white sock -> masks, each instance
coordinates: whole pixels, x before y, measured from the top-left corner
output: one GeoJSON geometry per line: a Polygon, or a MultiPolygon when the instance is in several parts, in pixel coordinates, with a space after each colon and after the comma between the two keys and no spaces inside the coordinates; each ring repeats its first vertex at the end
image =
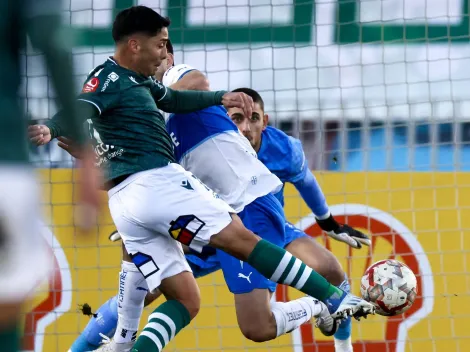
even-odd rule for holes
{"type": "Polygon", "coordinates": [[[119,290],[117,303],[118,311],[118,323],[114,337],[114,341],[117,343],[127,343],[136,339],[140,320],[144,306],[144,300],[148,291],[148,287],[144,277],[133,263],[122,261],[122,269],[119,275],[119,290]]]}
{"type": "Polygon", "coordinates": [[[322,309],[320,304],[316,303],[318,301],[310,297],[301,297],[303,298],[287,302],[271,302],[271,309],[277,324],[277,337],[290,332],[306,322],[311,320],[313,316],[320,314],[322,309]]]}
{"type": "Polygon", "coordinates": [[[353,352],[353,348],[352,344],[351,337],[347,338],[349,339],[343,340],[334,339],[335,351],[336,352],[353,352]]]}

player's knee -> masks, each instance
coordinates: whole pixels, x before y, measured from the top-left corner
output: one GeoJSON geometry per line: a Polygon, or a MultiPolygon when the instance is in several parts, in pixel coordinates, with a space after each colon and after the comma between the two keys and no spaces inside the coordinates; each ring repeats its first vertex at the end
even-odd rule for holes
{"type": "Polygon", "coordinates": [[[191,320],[195,318],[199,312],[200,308],[200,297],[199,295],[195,295],[195,296],[188,298],[178,300],[184,305],[188,312],[191,320]]]}
{"type": "Polygon", "coordinates": [[[159,289],[165,296],[166,300],[172,300],[180,302],[187,310],[190,317],[192,319],[198,314],[200,307],[200,291],[192,272],[186,271],[165,279],[160,283],[159,289]]]}
{"type": "Polygon", "coordinates": [[[144,302],[144,307],[146,307],[152,303],[159,297],[161,296],[161,292],[157,289],[153,292],[148,292],[146,295],[144,302]]]}
{"type": "Polygon", "coordinates": [[[187,294],[180,298],[179,300],[186,308],[187,309],[190,316],[191,320],[194,319],[199,312],[200,308],[201,301],[199,287],[198,289],[197,285],[195,289],[188,289],[188,290],[187,294]]]}
{"type": "Polygon", "coordinates": [[[243,224],[240,218],[236,214],[232,214],[232,222],[219,233],[211,237],[210,244],[212,247],[220,249],[240,260],[246,261],[256,245],[260,238],[247,229],[243,224]]]}
{"type": "Polygon", "coordinates": [[[327,270],[325,277],[329,280],[328,281],[335,285],[339,285],[343,282],[345,278],[345,274],[343,270],[341,265],[335,256],[329,251],[327,251],[328,255],[327,256],[326,264],[325,266],[327,270]]]}

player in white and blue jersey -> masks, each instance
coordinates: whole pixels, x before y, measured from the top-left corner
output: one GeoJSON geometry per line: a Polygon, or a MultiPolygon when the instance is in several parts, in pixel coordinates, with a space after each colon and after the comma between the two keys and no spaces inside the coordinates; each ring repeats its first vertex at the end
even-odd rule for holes
{"type": "MultiPolygon", "coordinates": [[[[252,97],[254,104],[252,116],[247,117],[240,109],[229,109],[228,113],[233,121],[248,140],[256,151],[259,159],[267,166],[269,170],[278,176],[284,184],[288,182],[294,185],[305,202],[313,212],[320,227],[332,238],[344,242],[354,248],[359,248],[363,245],[370,245],[370,239],[361,232],[354,229],[347,225],[339,224],[331,214],[324,195],[314,176],[309,169],[300,140],[296,139],[273,127],[268,126],[268,116],[264,110],[264,101],[258,92],[248,88],[241,88],[234,91],[243,92],[252,97]]],[[[336,261],[328,250],[321,246],[302,231],[296,228],[292,224],[286,223],[286,240],[289,244],[284,248],[295,255],[304,258],[311,258],[304,260],[333,283],[338,285],[338,280],[343,280],[342,270],[335,265],[336,261]]],[[[342,323],[338,331],[335,335],[335,346],[337,352],[352,351],[351,332],[351,319],[342,323]]],[[[282,190],[276,194],[277,199],[284,205],[284,185],[282,190]]],[[[340,285],[340,287],[350,286],[346,278],[340,285]]]]}
{"type": "MultiPolygon", "coordinates": [[[[247,139],[241,135],[238,129],[223,109],[217,107],[190,114],[172,115],[167,125],[174,142],[176,158],[183,166],[201,179],[238,212],[246,227],[273,243],[284,247],[288,245],[285,234],[285,220],[281,204],[272,193],[280,190],[282,182],[265,167],[257,158],[255,152],[247,139]]],[[[322,304],[308,297],[286,303],[281,302],[269,304],[270,292],[274,292],[276,284],[266,279],[246,263],[217,251],[214,256],[209,249],[202,255],[209,254],[209,258],[189,255],[188,260],[194,259],[192,268],[196,277],[222,267],[228,287],[236,296],[237,315],[241,329],[245,336],[255,341],[265,341],[290,331],[316,315],[326,318],[322,304]],[[215,267],[194,265],[196,261],[205,259],[210,263],[216,263],[215,267]]],[[[167,80],[162,81],[168,85],[179,84],[184,80],[196,80],[200,73],[187,66],[181,65],[169,70],[177,73],[177,77],[168,80],[172,72],[167,72],[167,80]]],[[[112,299],[97,312],[100,318],[115,311],[113,307],[116,303],[112,299]]],[[[91,338],[93,328],[90,324],[87,328],[87,338],[91,338]]],[[[335,331],[337,327],[330,324],[330,330],[321,330],[327,334],[335,331]]],[[[339,269],[341,273],[340,283],[344,278],[344,273],[339,269]]],[[[80,351],[73,346],[71,352],[80,351]]],[[[291,282],[302,278],[292,277],[291,282]]],[[[111,328],[113,319],[109,319],[111,328]]],[[[100,329],[95,323],[94,328],[100,329]]]]}

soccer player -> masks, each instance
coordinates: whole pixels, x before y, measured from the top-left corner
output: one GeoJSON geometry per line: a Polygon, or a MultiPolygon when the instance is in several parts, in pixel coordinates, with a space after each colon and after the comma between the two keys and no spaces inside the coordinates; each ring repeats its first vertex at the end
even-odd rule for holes
{"type": "MultiPolygon", "coordinates": [[[[168,127],[176,147],[176,155],[179,161],[213,189],[217,189],[221,198],[240,211],[239,215],[249,229],[272,242],[291,247],[312,262],[319,271],[345,289],[349,289],[344,273],[334,256],[299,230],[289,230],[287,241],[284,234],[285,221],[280,204],[273,200],[274,196],[269,194],[255,200],[245,195],[251,190],[251,196],[255,196],[254,188],[246,187],[255,177],[256,181],[269,186],[270,180],[274,180],[258,160],[247,139],[239,134],[235,125],[231,122],[223,108],[215,107],[191,114],[174,114],[169,120],[168,127]]],[[[216,259],[209,258],[201,263],[201,256],[187,255],[196,276],[203,276],[220,268],[221,263],[229,289],[234,293],[239,324],[244,335],[254,341],[266,341],[291,331],[315,316],[327,317],[322,308],[322,304],[308,297],[286,303],[281,302],[270,305],[271,293],[275,290],[276,284],[264,278],[254,269],[219,251],[216,259]],[[289,318],[296,315],[296,319],[289,318]]],[[[90,345],[98,345],[101,339],[100,334],[111,336],[116,326],[118,297],[114,297],[103,305],[71,348],[71,352],[81,352],[90,345]]],[[[163,78],[163,83],[177,89],[209,89],[208,80],[199,72],[186,65],[179,65],[169,69],[163,78]]],[[[338,226],[337,232],[366,240],[366,236],[347,226],[338,226]]],[[[330,334],[336,330],[336,326],[324,324],[320,321],[323,333],[330,334]]],[[[342,328],[342,336],[350,334],[350,322],[342,328]]],[[[172,66],[173,56],[168,54],[169,66],[172,66]]],[[[148,295],[147,303],[159,295],[148,295]]],[[[172,54],[172,46],[167,41],[168,52],[172,54]]],[[[324,199],[317,200],[328,210],[324,199]]],[[[132,288],[123,288],[132,296],[132,288]]],[[[119,328],[114,335],[119,338],[119,328]]],[[[263,196],[263,188],[257,190],[263,196]]],[[[161,78],[162,70],[157,78],[161,78]]]]}
{"type": "MultiPolygon", "coordinates": [[[[241,190],[236,181],[243,178],[239,174],[251,174],[254,167],[245,156],[236,156],[234,143],[236,139],[230,141],[229,136],[232,131],[223,118],[224,113],[211,108],[199,113],[185,114],[173,114],[166,125],[175,143],[175,152],[178,162],[212,188],[235,209],[237,208],[233,189],[241,190]]],[[[266,341],[296,328],[311,318],[311,314],[300,314],[304,319],[288,319],[295,311],[303,311],[301,302],[277,303],[271,308],[268,303],[270,298],[269,291],[274,293],[276,284],[260,276],[258,272],[248,265],[239,265],[236,259],[217,250],[217,260],[210,258],[201,260],[197,255],[186,255],[196,277],[203,276],[221,266],[229,289],[234,294],[239,326],[246,337],[254,341],[266,341]]],[[[360,248],[362,244],[370,245],[370,238],[347,225],[338,224],[330,212],[322,191],[313,175],[308,168],[300,141],[293,138],[276,129],[268,128],[271,138],[265,137],[262,151],[260,148],[261,135],[249,134],[250,128],[241,119],[242,112],[235,107],[227,111],[257,153],[260,160],[284,182],[292,182],[315,214],[319,226],[332,238],[346,243],[355,248],[360,248]]],[[[263,238],[280,245],[319,272],[331,282],[349,291],[348,280],[340,265],[332,253],[291,224],[285,223],[285,236],[282,243],[276,242],[275,230],[266,226],[262,216],[257,219],[253,214],[258,210],[256,201],[247,205],[240,216],[248,228],[263,238]]],[[[180,84],[182,89],[190,89],[191,83],[201,76],[200,72],[186,65],[177,65],[166,71],[162,82],[173,87],[180,84]]],[[[341,327],[335,337],[335,344],[337,352],[352,351],[351,332],[351,319],[349,318],[341,327]]],[[[260,95],[250,89],[237,89],[252,97],[256,108],[263,104],[260,95]]],[[[255,110],[248,120],[254,123],[260,117],[259,112],[255,110]]],[[[275,194],[283,205],[283,190],[275,194]]],[[[323,333],[330,335],[320,323],[323,333]]],[[[260,178],[254,182],[264,182],[260,178]]],[[[251,153],[247,148],[245,154],[251,153]]]]}
{"type": "MultiPolygon", "coordinates": [[[[229,109],[228,113],[233,121],[248,140],[256,151],[259,159],[274,173],[279,177],[284,184],[288,182],[294,185],[303,199],[312,211],[320,228],[334,239],[344,242],[354,248],[359,248],[363,245],[371,245],[370,239],[362,233],[353,229],[347,225],[339,224],[330,212],[324,195],[313,174],[309,171],[301,142],[279,130],[268,125],[268,115],[264,110],[264,102],[259,93],[252,89],[246,88],[241,88],[233,91],[243,92],[252,97],[254,104],[252,116],[246,116],[240,109],[234,108],[229,109]]],[[[321,273],[323,273],[322,266],[327,268],[335,262],[331,253],[300,230],[296,228],[291,224],[286,223],[286,236],[293,239],[285,249],[290,252],[321,273]]],[[[335,352],[352,352],[351,329],[351,320],[349,319],[342,323],[338,331],[335,335],[335,352]]],[[[284,204],[283,190],[275,194],[280,202],[284,204]]],[[[346,278],[339,287],[350,287],[346,278]]],[[[338,284],[327,272],[325,276],[333,283],[338,284]]]]}
{"type": "MultiPolygon", "coordinates": [[[[319,274],[280,247],[261,239],[245,228],[234,210],[215,193],[175,162],[171,137],[166,131],[164,120],[159,108],[167,112],[188,113],[216,105],[243,108],[247,115],[251,115],[252,99],[242,93],[187,91],[175,91],[150,78],[167,55],[166,44],[170,22],[148,7],[136,6],[119,12],[113,24],[113,37],[116,44],[115,55],[91,72],[79,98],[80,103],[88,108],[81,117],[89,123],[99,159],[97,163],[105,172],[105,187],[108,191],[110,213],[133,262],[123,262],[121,279],[151,291],[158,287],[168,299],[150,315],[148,323],[132,348],[132,352],[161,351],[171,339],[195,317],[200,307],[199,289],[181,248],[181,242],[199,253],[208,244],[252,265],[264,276],[276,282],[288,284],[307,294],[328,303],[333,317],[337,317],[349,311],[357,317],[374,312],[371,304],[351,296],[331,284],[319,274]]],[[[119,319],[118,328],[121,332],[120,350],[132,345],[132,338],[137,331],[145,294],[131,301],[126,321],[119,319]]],[[[57,117],[41,128],[48,132],[46,142],[69,131],[58,123],[57,117]]]]}
{"type": "MultiPolygon", "coordinates": [[[[84,148],[85,136],[78,127],[79,123],[73,108],[74,98],[69,89],[73,85],[72,75],[71,52],[64,40],[60,12],[61,6],[60,1],[48,0],[21,1],[15,0],[2,0],[0,4],[0,73],[2,77],[0,84],[0,92],[2,113],[0,117],[0,312],[0,344],[2,352],[15,352],[20,350],[19,342],[21,311],[24,302],[33,292],[37,285],[47,278],[51,265],[38,228],[31,219],[38,219],[40,215],[39,189],[33,168],[29,162],[25,115],[17,94],[20,84],[21,50],[25,48],[26,34],[30,38],[32,45],[43,52],[61,104],[67,113],[62,123],[75,131],[72,135],[84,148]]],[[[98,193],[92,189],[93,183],[92,155],[88,151],[83,161],[81,199],[89,206],[97,207],[98,193]]]]}

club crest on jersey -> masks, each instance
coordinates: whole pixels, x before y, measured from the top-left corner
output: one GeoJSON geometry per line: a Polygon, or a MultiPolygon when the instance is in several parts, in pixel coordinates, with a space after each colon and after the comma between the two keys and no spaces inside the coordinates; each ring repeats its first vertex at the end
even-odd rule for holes
{"type": "Polygon", "coordinates": [[[82,90],[82,93],[86,93],[95,92],[97,89],[100,83],[99,79],[97,77],[93,77],[85,84],[82,90]]]}
{"type": "Polygon", "coordinates": [[[176,240],[185,245],[189,246],[192,241],[197,234],[205,225],[205,223],[197,217],[193,215],[184,215],[178,217],[175,221],[171,221],[170,224],[169,234],[176,240]]]}

